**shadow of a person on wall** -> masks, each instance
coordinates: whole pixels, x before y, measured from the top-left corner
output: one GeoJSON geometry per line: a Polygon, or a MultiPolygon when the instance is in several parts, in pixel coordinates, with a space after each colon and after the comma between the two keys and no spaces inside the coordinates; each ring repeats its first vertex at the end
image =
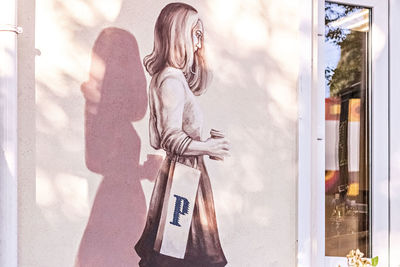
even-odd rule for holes
{"type": "Polygon", "coordinates": [[[108,267],[137,266],[139,259],[132,248],[136,243],[144,227],[146,212],[145,199],[140,180],[146,178],[154,179],[162,160],[160,156],[148,155],[147,160],[141,167],[139,163],[141,141],[131,122],[141,120],[145,115],[147,104],[146,82],[136,39],[132,34],[124,30],[116,28],[106,28],[99,35],[92,50],[92,59],[88,81],[82,83],[81,90],[86,100],[85,109],[85,156],[88,169],[104,176],[98,189],[86,228],[82,238],[74,267],[108,267]]]}

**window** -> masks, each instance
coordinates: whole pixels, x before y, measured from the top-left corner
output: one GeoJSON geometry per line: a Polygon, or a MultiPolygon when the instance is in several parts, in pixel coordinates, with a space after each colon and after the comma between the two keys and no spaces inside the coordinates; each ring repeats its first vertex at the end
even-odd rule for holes
{"type": "Polygon", "coordinates": [[[350,250],[359,248],[368,257],[380,256],[380,265],[386,266],[388,262],[389,219],[388,174],[389,169],[388,158],[389,151],[388,146],[388,26],[387,18],[388,10],[387,1],[372,0],[320,1],[325,16],[320,16],[319,24],[323,26],[324,34],[320,34],[318,60],[318,100],[323,102],[317,112],[324,114],[318,123],[322,125],[325,132],[322,147],[324,161],[317,161],[315,167],[321,171],[318,175],[324,173],[324,178],[319,176],[314,179],[324,179],[324,192],[318,196],[324,200],[323,211],[317,211],[323,219],[324,225],[323,251],[325,266],[335,266],[339,263],[345,263],[345,256],[350,250]]]}
{"type": "Polygon", "coordinates": [[[346,256],[350,250],[358,248],[365,253],[367,257],[371,257],[370,204],[370,174],[369,169],[370,155],[369,151],[370,135],[369,131],[370,119],[369,112],[370,94],[370,39],[371,9],[362,7],[325,1],[325,41],[324,46],[325,70],[325,256],[346,256]]]}
{"type": "Polygon", "coordinates": [[[388,266],[389,222],[389,162],[388,63],[388,1],[376,0],[338,0],[332,1],[314,0],[302,9],[302,20],[300,27],[302,34],[301,74],[299,82],[299,132],[298,233],[299,244],[298,255],[298,266],[319,266],[334,267],[347,265],[346,254],[352,249],[360,248],[368,257],[379,256],[379,265],[388,266]]]}

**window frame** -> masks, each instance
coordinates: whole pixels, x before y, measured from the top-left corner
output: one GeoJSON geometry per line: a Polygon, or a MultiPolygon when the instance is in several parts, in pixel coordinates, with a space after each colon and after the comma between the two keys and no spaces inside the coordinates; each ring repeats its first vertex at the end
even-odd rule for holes
{"type": "MultiPolygon", "coordinates": [[[[338,266],[338,264],[347,265],[346,258],[342,257],[325,257],[325,180],[325,118],[324,65],[323,50],[325,31],[324,23],[325,1],[321,0],[314,0],[307,3],[303,2],[302,13],[300,23],[300,33],[301,38],[299,92],[298,158],[299,164],[298,191],[298,266],[338,266]]],[[[388,1],[376,0],[338,0],[330,2],[362,6],[372,8],[371,47],[372,70],[371,75],[371,93],[372,97],[371,110],[371,151],[370,155],[372,163],[371,170],[371,202],[372,256],[379,256],[379,265],[387,266],[389,261],[389,108],[389,97],[388,18],[388,1]],[[380,42],[383,36],[384,42],[380,42]]]]}
{"type": "Polygon", "coordinates": [[[400,61],[395,59],[400,58],[400,50],[395,48],[400,47],[400,29],[394,25],[400,25],[400,1],[396,0],[390,0],[389,7],[389,55],[390,53],[389,62],[390,68],[389,70],[390,82],[389,86],[390,90],[390,101],[389,105],[390,111],[390,191],[390,262],[391,266],[400,266],[400,257],[399,253],[400,247],[400,199],[398,191],[400,183],[400,166],[399,162],[400,158],[400,139],[397,137],[400,136],[400,121],[398,115],[400,112],[400,105],[398,104],[400,101],[400,74],[400,61]]]}

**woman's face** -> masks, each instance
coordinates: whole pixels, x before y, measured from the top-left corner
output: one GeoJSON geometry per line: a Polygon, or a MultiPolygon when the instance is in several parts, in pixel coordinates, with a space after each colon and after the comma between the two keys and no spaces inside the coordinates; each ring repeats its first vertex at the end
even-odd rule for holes
{"type": "Polygon", "coordinates": [[[199,20],[196,24],[192,31],[192,36],[194,52],[202,48],[202,42],[204,29],[203,28],[202,22],[199,20]]]}

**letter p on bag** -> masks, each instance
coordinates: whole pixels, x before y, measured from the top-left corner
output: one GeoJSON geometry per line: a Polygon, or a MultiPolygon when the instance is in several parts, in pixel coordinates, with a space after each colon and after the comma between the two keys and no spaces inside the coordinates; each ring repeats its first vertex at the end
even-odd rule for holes
{"type": "Polygon", "coordinates": [[[173,196],[176,198],[175,203],[175,209],[173,215],[173,220],[169,223],[171,224],[180,227],[179,221],[180,215],[184,215],[188,214],[189,208],[189,202],[186,198],[176,195],[173,196]]]}

